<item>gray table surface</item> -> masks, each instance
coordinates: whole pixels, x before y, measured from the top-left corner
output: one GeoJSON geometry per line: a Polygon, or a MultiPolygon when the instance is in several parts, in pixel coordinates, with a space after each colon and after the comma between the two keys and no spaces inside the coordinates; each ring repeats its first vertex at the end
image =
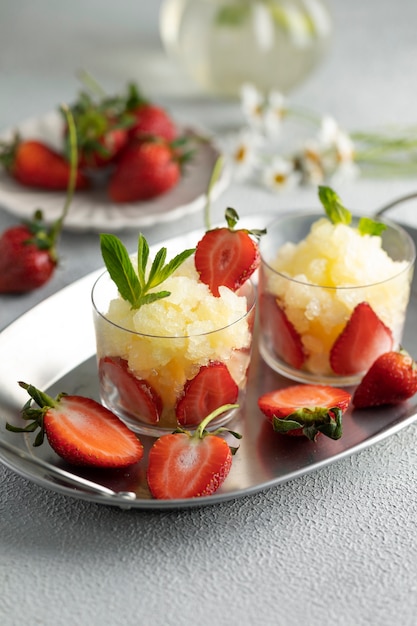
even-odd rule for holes
{"type": "MultiPolygon", "coordinates": [[[[73,499],[41,488],[0,465],[0,623],[5,626],[116,625],[279,625],[413,625],[417,623],[417,425],[412,425],[387,440],[337,464],[250,497],[210,507],[157,512],[111,508],[73,499]]],[[[157,32],[158,2],[85,2],[57,3],[52,0],[3,0],[0,7],[0,130],[51,109],[51,104],[71,100],[77,88],[75,70],[85,66],[111,90],[120,88],[130,79],[136,80],[175,115],[218,133],[234,124],[238,105],[202,96],[163,55],[157,32]]],[[[379,124],[416,124],[417,4],[412,0],[333,1],[335,35],[332,51],[320,68],[293,95],[293,101],[333,115],[348,129],[368,129],[379,124]]],[[[0,330],[54,292],[102,265],[95,233],[65,233],[60,244],[64,263],[50,283],[32,294],[20,296],[0,296],[0,330]]],[[[213,205],[213,218],[221,219],[225,206],[234,206],[243,216],[260,211],[274,214],[284,209],[318,206],[314,189],[298,189],[277,197],[262,189],[234,183],[213,205]]],[[[384,203],[417,189],[417,181],[411,180],[355,180],[338,189],[351,209],[370,214],[384,203]]],[[[151,243],[202,226],[202,214],[191,215],[167,226],[160,224],[143,230],[151,243]]],[[[17,220],[0,206],[0,231],[17,220]]],[[[123,233],[126,244],[134,249],[137,232],[123,233]]]]}

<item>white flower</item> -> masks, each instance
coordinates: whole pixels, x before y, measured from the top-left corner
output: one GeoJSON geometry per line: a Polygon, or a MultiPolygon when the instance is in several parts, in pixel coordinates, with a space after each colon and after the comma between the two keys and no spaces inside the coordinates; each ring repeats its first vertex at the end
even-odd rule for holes
{"type": "Polygon", "coordinates": [[[253,172],[258,163],[258,151],[260,144],[260,139],[259,135],[248,129],[244,129],[236,135],[229,137],[224,144],[224,152],[231,166],[233,179],[242,180],[248,179],[253,172]]]}
{"type": "Polygon", "coordinates": [[[263,120],[264,131],[267,136],[273,137],[278,135],[281,130],[282,121],[286,113],[286,99],[283,94],[274,90],[268,94],[268,98],[264,109],[263,120]]]}
{"type": "Polygon", "coordinates": [[[313,140],[309,140],[305,144],[303,149],[299,156],[300,167],[303,176],[304,182],[316,185],[322,183],[325,178],[325,171],[319,144],[313,140]]]}
{"type": "Polygon", "coordinates": [[[294,163],[281,157],[276,157],[263,169],[262,176],[263,182],[267,188],[273,191],[278,192],[292,188],[299,184],[300,180],[300,173],[294,170],[294,163]]]}
{"type": "Polygon", "coordinates": [[[258,91],[254,85],[246,83],[241,86],[240,93],[241,108],[245,119],[249,125],[249,126],[260,130],[263,126],[263,116],[265,101],[264,96],[258,91]]]}

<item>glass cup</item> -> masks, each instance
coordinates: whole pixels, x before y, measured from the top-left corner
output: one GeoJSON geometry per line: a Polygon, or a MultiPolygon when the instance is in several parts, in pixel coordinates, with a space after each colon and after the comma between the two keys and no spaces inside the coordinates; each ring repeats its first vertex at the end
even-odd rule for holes
{"type": "MultiPolygon", "coordinates": [[[[372,343],[372,333],[365,333],[355,351],[361,355],[342,372],[333,370],[334,362],[331,356],[333,347],[349,321],[355,307],[365,301],[392,334],[392,349],[398,348],[401,342],[409,298],[415,258],[415,247],[412,239],[403,228],[387,220],[383,220],[386,228],[381,234],[382,248],[392,260],[400,263],[387,278],[380,276],[374,281],[349,287],[350,270],[355,266],[357,253],[352,249],[352,259],[347,266],[343,282],[339,285],[328,286],[311,282],[305,276],[304,272],[311,276],[315,262],[318,271],[322,263],[332,263],[326,260],[312,262],[311,258],[290,271],[291,276],[276,269],[277,252],[285,245],[291,247],[305,239],[314,223],[323,218],[323,214],[309,212],[282,216],[269,225],[260,243],[261,263],[259,276],[260,352],[264,360],[272,369],[293,380],[300,382],[347,386],[357,384],[371,363],[367,363],[364,355],[371,352],[367,342],[372,343]]],[[[367,250],[367,263],[375,267],[371,246],[367,250]]],[[[329,241],[322,241],[321,250],[329,246],[329,241]]],[[[358,219],[353,216],[351,226],[358,225],[358,219]]]]}
{"type": "MultiPolygon", "coordinates": [[[[153,335],[132,330],[130,311],[123,323],[113,321],[109,315],[110,302],[120,305],[117,288],[106,271],[97,280],[92,291],[93,313],[96,338],[100,391],[102,402],[134,431],[145,435],[158,436],[174,430],[178,427],[194,429],[209,412],[225,404],[237,404],[241,407],[245,396],[251,351],[255,313],[256,293],[253,284],[248,280],[239,291],[239,313],[235,318],[219,319],[218,327],[207,332],[191,332],[183,337],[161,333],[153,335]],[[218,378],[206,372],[213,366],[217,368],[218,378]],[[189,402],[183,400],[188,393],[189,402]],[[187,405],[196,407],[190,411],[187,405]]],[[[238,409],[234,408],[223,413],[209,423],[209,430],[223,426],[235,416],[238,409]]],[[[151,313],[152,304],[145,304],[140,310],[151,313]]],[[[201,317],[215,315],[209,309],[201,311],[201,317]]],[[[173,308],[177,309],[178,303],[173,303],[173,308]]]]}

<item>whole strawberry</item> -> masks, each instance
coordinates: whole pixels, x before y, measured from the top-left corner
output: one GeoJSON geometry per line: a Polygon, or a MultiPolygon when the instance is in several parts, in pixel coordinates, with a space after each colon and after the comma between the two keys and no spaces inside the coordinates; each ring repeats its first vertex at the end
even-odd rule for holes
{"type": "MultiPolygon", "coordinates": [[[[124,102],[122,98],[106,96],[94,97],[84,90],[79,94],[78,98],[71,107],[71,111],[74,118],[76,128],[80,167],[94,170],[108,165],[114,160],[127,143],[128,139],[128,129],[133,122],[133,117],[124,112],[124,102]]],[[[68,136],[66,128],[64,139],[66,143],[65,151],[68,152],[68,136]]]]}
{"type": "Polygon", "coordinates": [[[353,396],[352,403],[357,408],[363,408],[391,404],[397,404],[406,400],[414,395],[417,391],[417,367],[416,363],[410,355],[404,350],[397,351],[390,351],[379,356],[369,369],[356,389],[353,396]]]}
{"type": "Polygon", "coordinates": [[[43,223],[40,212],[36,212],[33,222],[14,226],[4,231],[0,238],[0,293],[24,293],[38,288],[47,282],[51,277],[57,264],[57,257],[54,242],[43,223]]]}
{"type": "Polygon", "coordinates": [[[66,198],[61,216],[49,227],[44,223],[41,210],[36,210],[32,221],[14,226],[4,231],[0,237],[0,293],[24,293],[35,289],[43,285],[51,278],[58,261],[56,247],[67,214],[69,209],[77,182],[77,152],[75,128],[73,119],[69,111],[63,107],[69,126],[70,148],[70,159],[69,170],[66,181],[67,189],[66,198]]]}
{"type": "Polygon", "coordinates": [[[140,93],[136,85],[132,83],[128,85],[128,93],[126,101],[126,112],[133,117],[133,122],[129,129],[129,137],[139,137],[154,136],[161,137],[168,142],[172,142],[178,135],[178,131],[176,125],[169,114],[162,108],[144,98],[140,93]]]}
{"type": "MultiPolygon", "coordinates": [[[[10,175],[21,185],[48,190],[65,190],[69,184],[71,168],[71,164],[65,157],[54,150],[43,142],[36,140],[22,140],[17,134],[12,142],[1,144],[0,161],[10,175]]],[[[75,189],[86,189],[89,184],[85,176],[77,169],[75,184],[75,189]]]]}
{"type": "Polygon", "coordinates": [[[153,139],[151,140],[133,140],[125,149],[117,162],[116,168],[109,181],[108,192],[110,198],[116,203],[125,203],[151,199],[165,193],[177,185],[181,176],[181,166],[183,159],[179,152],[170,144],[161,139],[153,139]]]}

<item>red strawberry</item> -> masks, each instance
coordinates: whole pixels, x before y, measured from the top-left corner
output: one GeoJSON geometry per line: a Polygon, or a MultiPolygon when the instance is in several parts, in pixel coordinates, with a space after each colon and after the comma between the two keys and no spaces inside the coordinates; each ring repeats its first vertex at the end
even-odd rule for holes
{"type": "Polygon", "coordinates": [[[392,349],[393,345],[393,339],[391,331],[378,317],[367,302],[361,302],[355,307],[347,324],[333,345],[330,354],[330,364],[335,374],[344,375],[356,374],[367,370],[379,355],[392,349]]]}
{"type": "Polygon", "coordinates": [[[127,146],[118,160],[115,171],[111,176],[108,188],[110,199],[117,203],[125,203],[150,199],[165,193],[178,184],[181,176],[180,158],[175,150],[165,141],[149,140],[151,141],[134,141],[127,146]]]}
{"type": "Polygon", "coordinates": [[[61,394],[54,399],[31,385],[21,382],[20,386],[27,390],[30,396],[40,408],[33,408],[30,399],[22,409],[22,417],[27,420],[34,420],[25,428],[18,428],[6,423],[6,428],[14,432],[34,432],[39,426],[40,430],[33,445],[42,445],[45,434],[51,446],[58,455],[71,464],[107,468],[116,468],[125,467],[139,461],[143,455],[143,447],[140,441],[126,425],[107,409],[92,399],[74,395],[61,394]]]}
{"type": "Polygon", "coordinates": [[[258,245],[251,235],[260,236],[265,231],[250,231],[246,229],[233,230],[239,218],[234,208],[227,208],[226,215],[227,227],[216,228],[207,231],[197,245],[195,256],[195,265],[201,281],[208,285],[213,295],[219,296],[219,286],[225,286],[233,290],[237,290],[252,275],[259,265],[260,257],[258,245]]]}
{"type": "MultiPolygon", "coordinates": [[[[209,433],[205,428],[209,421],[230,407],[226,406],[220,408],[203,420],[194,433],[183,431],[161,436],[153,445],[149,453],[147,476],[148,486],[154,498],[161,499],[176,499],[197,497],[210,495],[216,491],[223,483],[231,469],[233,452],[225,440],[218,436],[219,431],[209,433]]],[[[232,433],[235,437],[240,438],[237,433],[232,433]]]]}
{"type": "Polygon", "coordinates": [[[203,419],[207,415],[222,405],[235,403],[238,396],[238,387],[228,370],[226,364],[219,362],[213,362],[208,365],[201,367],[195,377],[187,382],[184,388],[183,394],[177,403],[176,410],[176,416],[179,423],[184,426],[191,426],[199,424],[203,419]]]}
{"type": "Polygon", "coordinates": [[[353,405],[358,408],[362,408],[390,404],[397,404],[402,402],[413,396],[417,391],[417,364],[406,351],[400,350],[399,352],[393,351],[386,352],[377,358],[365,375],[355,391],[352,400],[353,405]]]}
{"type": "MultiPolygon", "coordinates": [[[[69,162],[60,154],[41,141],[33,140],[21,140],[17,135],[12,144],[3,144],[0,160],[12,177],[22,185],[49,190],[65,190],[69,183],[71,166],[69,162]]],[[[77,170],[75,186],[76,189],[83,189],[88,187],[88,181],[82,173],[77,170]]]]}
{"type": "Polygon", "coordinates": [[[258,400],[259,409],[272,421],[274,431],[294,435],[305,435],[311,440],[315,439],[318,434],[322,433],[333,439],[339,439],[342,434],[342,425],[341,421],[342,415],[348,407],[351,399],[351,394],[344,390],[330,386],[313,384],[304,385],[300,384],[287,387],[264,394],[258,400]]]}
{"type": "Polygon", "coordinates": [[[162,410],[162,402],[159,396],[149,383],[142,379],[137,378],[129,369],[127,361],[119,357],[112,357],[106,356],[99,361],[99,375],[100,381],[103,386],[109,385],[117,389],[118,393],[118,404],[129,416],[140,418],[141,421],[154,424],[159,421],[162,410]]]}
{"type": "Polygon", "coordinates": [[[279,305],[277,300],[273,294],[266,294],[261,296],[260,303],[260,318],[262,327],[267,330],[275,352],[284,361],[297,369],[301,368],[305,360],[305,355],[303,345],[300,336],[292,324],[288,319],[284,311],[279,305]]]}
{"type": "Polygon", "coordinates": [[[29,225],[18,225],[10,228],[3,232],[0,238],[0,293],[24,293],[38,288],[47,282],[51,277],[57,264],[57,258],[53,243],[48,236],[46,229],[40,228],[41,218],[35,216],[35,220],[29,225]]]}
{"type": "Polygon", "coordinates": [[[163,138],[168,142],[172,142],[178,135],[176,126],[170,115],[162,108],[150,102],[140,95],[136,85],[130,84],[128,87],[128,94],[126,104],[126,112],[133,117],[133,122],[129,129],[129,133],[130,137],[138,137],[143,138],[147,136],[155,136],[163,138]]]}
{"type": "MultiPolygon", "coordinates": [[[[95,100],[89,93],[81,92],[76,102],[70,107],[76,127],[80,166],[93,169],[102,167],[112,162],[128,142],[128,130],[133,122],[133,118],[124,112],[124,102],[122,98],[105,96],[95,100]]],[[[65,129],[64,137],[66,144],[66,152],[68,149],[68,140],[67,129],[65,129]]]]}
{"type": "Polygon", "coordinates": [[[0,293],[16,293],[30,291],[39,287],[50,279],[58,262],[56,247],[65,219],[71,203],[77,179],[77,154],[75,129],[72,117],[68,110],[64,107],[63,108],[68,123],[71,140],[70,161],[68,165],[69,171],[67,178],[67,191],[64,205],[61,216],[49,227],[44,224],[41,211],[37,210],[32,221],[24,224],[9,228],[0,236],[0,293]]]}

